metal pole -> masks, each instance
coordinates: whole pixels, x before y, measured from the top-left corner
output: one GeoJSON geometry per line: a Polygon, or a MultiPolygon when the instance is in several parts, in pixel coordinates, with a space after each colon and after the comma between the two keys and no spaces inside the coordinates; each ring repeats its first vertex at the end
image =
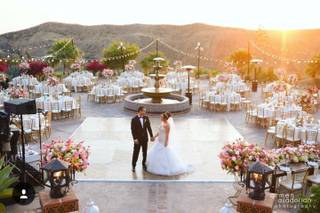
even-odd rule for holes
{"type": "Polygon", "coordinates": [[[197,66],[198,72],[198,76],[200,72],[200,53],[201,55],[200,51],[200,47],[199,45],[198,52],[198,63],[197,64],[198,68],[197,66]]]}
{"type": "Polygon", "coordinates": [[[20,114],[21,126],[21,136],[22,152],[22,178],[23,182],[26,182],[25,169],[25,148],[24,135],[23,120],[23,116],[24,115],[20,114]]]}
{"type": "Polygon", "coordinates": [[[158,39],[156,41],[156,57],[159,57],[159,52],[158,39]]]}
{"type": "Polygon", "coordinates": [[[248,48],[247,52],[248,50],[247,54],[248,52],[247,63],[247,78],[249,81],[250,77],[249,78],[250,70],[250,43],[248,40],[248,48]]]}

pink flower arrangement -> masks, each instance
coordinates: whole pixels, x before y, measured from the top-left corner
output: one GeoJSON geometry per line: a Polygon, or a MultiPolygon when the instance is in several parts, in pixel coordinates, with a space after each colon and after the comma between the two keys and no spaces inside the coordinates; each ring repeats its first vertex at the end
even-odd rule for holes
{"type": "Polygon", "coordinates": [[[227,82],[229,80],[229,76],[225,74],[222,74],[217,77],[217,81],[222,82],[227,82]]]}
{"type": "Polygon", "coordinates": [[[225,145],[219,155],[220,160],[222,169],[227,171],[229,173],[235,174],[239,174],[247,170],[250,162],[260,161],[269,165],[273,165],[272,155],[270,155],[267,151],[260,147],[256,145],[252,144],[248,144],[245,140],[241,139],[237,139],[234,143],[225,145]]]}
{"type": "Polygon", "coordinates": [[[53,68],[49,66],[48,67],[44,67],[43,69],[43,73],[47,76],[48,76],[54,73],[54,68],[53,68]]]}
{"type": "Polygon", "coordinates": [[[76,71],[80,70],[82,65],[80,64],[82,63],[76,62],[72,64],[71,64],[70,68],[75,71],[76,71]]]}
{"type": "Polygon", "coordinates": [[[21,71],[28,71],[26,70],[30,69],[30,64],[26,62],[23,62],[18,65],[18,66],[21,71]]]}
{"type": "Polygon", "coordinates": [[[276,164],[278,164],[284,161],[288,162],[289,163],[295,163],[304,162],[304,163],[310,160],[314,160],[319,158],[320,152],[319,148],[313,145],[309,145],[306,144],[302,145],[297,146],[299,147],[294,147],[288,146],[283,148],[275,149],[271,151],[274,155],[275,156],[274,160],[276,164]]]}
{"type": "Polygon", "coordinates": [[[297,83],[298,79],[297,75],[295,74],[290,74],[288,77],[288,82],[293,85],[297,83]]]}
{"type": "Polygon", "coordinates": [[[12,87],[8,89],[8,93],[9,93],[11,98],[26,98],[30,95],[29,94],[27,89],[21,88],[12,87]]]}
{"type": "Polygon", "coordinates": [[[103,74],[101,75],[107,78],[112,77],[114,73],[113,70],[109,69],[103,69],[101,74],[103,74]]]}
{"type": "Polygon", "coordinates": [[[287,89],[287,87],[285,83],[281,82],[278,83],[273,86],[273,91],[277,93],[280,92],[285,92],[287,89]]]}
{"type": "Polygon", "coordinates": [[[59,80],[52,76],[49,76],[47,80],[47,82],[48,86],[52,86],[51,87],[55,86],[59,84],[59,80]]]}
{"type": "Polygon", "coordinates": [[[313,87],[309,87],[307,90],[309,94],[314,94],[318,93],[319,89],[315,86],[311,86],[313,87]]]}
{"type": "Polygon", "coordinates": [[[71,167],[77,172],[81,172],[87,169],[89,165],[89,147],[84,147],[83,142],[77,143],[76,143],[71,139],[66,140],[68,141],[64,141],[61,139],[54,139],[51,143],[43,145],[43,156],[44,154],[43,163],[44,165],[48,163],[53,159],[55,158],[68,162],[71,167]]]}

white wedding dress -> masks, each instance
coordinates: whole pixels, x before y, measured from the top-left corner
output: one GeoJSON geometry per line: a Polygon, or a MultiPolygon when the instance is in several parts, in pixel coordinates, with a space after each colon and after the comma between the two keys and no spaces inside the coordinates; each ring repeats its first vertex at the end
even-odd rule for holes
{"type": "Polygon", "coordinates": [[[192,167],[184,163],[180,158],[174,145],[173,135],[174,129],[174,124],[172,118],[170,123],[169,121],[170,129],[169,138],[169,142],[167,147],[165,147],[165,130],[162,124],[159,129],[159,136],[156,140],[154,145],[151,148],[148,153],[147,162],[147,171],[153,174],[167,176],[172,176],[192,172],[192,167]]]}

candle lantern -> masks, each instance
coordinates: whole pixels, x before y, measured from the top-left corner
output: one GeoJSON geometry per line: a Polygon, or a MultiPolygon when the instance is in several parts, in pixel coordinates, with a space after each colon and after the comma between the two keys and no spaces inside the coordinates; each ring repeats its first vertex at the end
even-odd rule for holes
{"type": "Polygon", "coordinates": [[[60,198],[64,196],[68,191],[69,190],[70,178],[70,170],[68,164],[68,163],[58,159],[54,159],[43,167],[42,169],[46,172],[48,180],[49,180],[51,189],[50,192],[50,196],[53,198],[60,198]]]}
{"type": "Polygon", "coordinates": [[[250,190],[250,189],[254,190],[248,194],[251,199],[258,200],[264,200],[265,196],[265,189],[267,189],[266,185],[268,176],[273,173],[273,169],[259,162],[256,162],[249,166],[249,167],[246,178],[246,188],[250,190]]]}

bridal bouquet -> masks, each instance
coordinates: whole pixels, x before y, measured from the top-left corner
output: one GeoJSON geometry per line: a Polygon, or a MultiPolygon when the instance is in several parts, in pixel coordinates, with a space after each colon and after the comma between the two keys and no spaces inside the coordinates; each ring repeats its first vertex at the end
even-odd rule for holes
{"type": "Polygon", "coordinates": [[[83,142],[77,143],[75,143],[72,139],[68,139],[68,140],[64,142],[63,140],[59,139],[54,139],[51,143],[43,145],[43,156],[44,154],[43,163],[45,164],[49,163],[51,160],[55,158],[68,162],[71,167],[77,172],[81,172],[85,170],[89,165],[89,160],[88,162],[89,154],[89,147],[84,147],[83,142]]]}

